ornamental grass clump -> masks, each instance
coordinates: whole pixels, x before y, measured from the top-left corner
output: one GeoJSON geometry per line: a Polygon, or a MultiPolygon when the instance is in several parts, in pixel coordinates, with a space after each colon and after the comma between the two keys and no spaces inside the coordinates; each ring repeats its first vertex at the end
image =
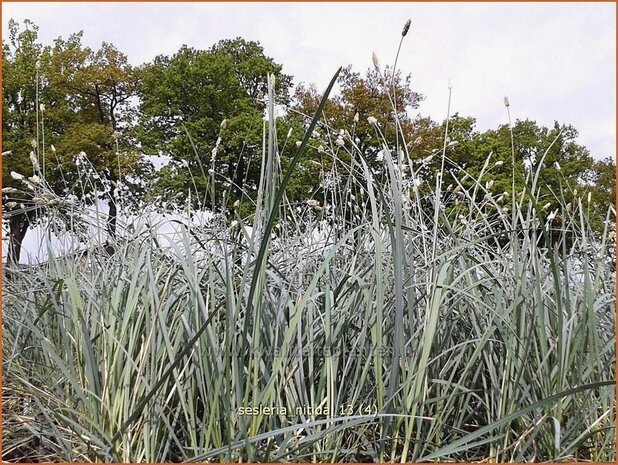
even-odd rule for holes
{"type": "MultiPolygon", "coordinates": [[[[253,462],[436,461],[615,461],[615,313],[614,236],[609,227],[600,235],[591,231],[583,199],[568,207],[559,191],[547,209],[537,200],[539,173],[528,172],[523,197],[519,191],[492,192],[491,171],[502,167],[489,156],[479,174],[472,173],[449,158],[448,133],[441,153],[441,171],[428,178],[423,161],[410,159],[403,133],[388,141],[377,122],[370,121],[381,142],[382,170],[372,168],[350,134],[320,126],[321,155],[330,160],[324,169],[324,200],[308,198],[301,205],[288,201],[285,187],[314,137],[336,74],[286,169],[281,169],[273,104],[274,77],[269,77],[269,111],[255,214],[239,217],[240,204],[253,201],[248,195],[233,207],[232,218],[213,217],[196,225],[188,213],[176,212],[174,232],[164,244],[153,223],[119,235],[114,255],[88,254],[81,265],[50,249],[47,266],[17,271],[3,289],[3,326],[4,412],[4,454],[51,460],[91,462],[249,461],[253,462]],[[447,173],[456,181],[449,187],[441,185],[447,173]]],[[[608,209],[607,220],[615,221],[615,210],[608,209]]]]}

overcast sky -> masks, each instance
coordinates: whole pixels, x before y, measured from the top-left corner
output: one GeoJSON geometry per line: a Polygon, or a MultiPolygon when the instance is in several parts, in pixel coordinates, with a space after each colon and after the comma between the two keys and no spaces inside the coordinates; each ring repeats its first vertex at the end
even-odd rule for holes
{"type": "Polygon", "coordinates": [[[4,38],[9,18],[33,20],[40,28],[40,38],[46,44],[58,36],[84,30],[84,43],[96,48],[104,41],[111,42],[128,55],[131,62],[138,65],[160,54],[173,54],[183,43],[198,48],[207,48],[220,39],[240,37],[261,42],[266,53],[284,66],[284,72],[294,76],[294,82],[314,83],[323,90],[338,66],[352,64],[355,70],[362,71],[371,65],[372,52],[376,53],[383,65],[393,63],[403,23],[410,17],[412,26],[403,46],[399,66],[405,74],[412,73],[412,87],[426,97],[418,111],[437,120],[446,117],[449,79],[453,90],[451,112],[476,117],[479,129],[494,128],[507,121],[503,98],[509,96],[513,118],[537,120],[542,125],[552,125],[554,120],[574,125],[580,132],[579,142],[588,147],[596,158],[615,157],[616,119],[616,7],[614,3],[499,3],[254,3],[10,3],[2,2],[2,21],[4,38]]]}

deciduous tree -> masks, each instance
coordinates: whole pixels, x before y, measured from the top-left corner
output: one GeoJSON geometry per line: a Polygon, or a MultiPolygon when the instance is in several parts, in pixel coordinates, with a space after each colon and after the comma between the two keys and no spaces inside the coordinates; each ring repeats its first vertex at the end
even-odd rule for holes
{"type": "Polygon", "coordinates": [[[18,190],[2,196],[5,215],[10,218],[9,233],[10,238],[9,259],[14,262],[19,261],[21,243],[30,225],[46,214],[44,206],[34,205],[32,192],[23,191],[24,183],[10,176],[11,171],[28,176],[30,170],[41,179],[46,188],[62,196],[74,196],[91,204],[99,200],[107,200],[109,207],[107,226],[109,249],[114,241],[120,196],[125,200],[138,198],[129,194],[141,188],[140,179],[148,170],[129,135],[133,120],[131,99],[135,96],[137,77],[126,56],[110,44],[104,43],[96,52],[81,44],[82,33],[71,34],[67,39],[57,38],[52,45],[42,45],[38,40],[38,27],[29,21],[25,21],[22,29],[15,21],[10,21],[8,41],[3,42],[3,151],[11,151],[11,155],[3,158],[3,186],[18,190]],[[87,161],[89,172],[78,169],[78,160],[87,161]],[[87,182],[81,182],[89,174],[87,182]]]}
{"type": "Polygon", "coordinates": [[[269,73],[276,76],[278,103],[287,103],[291,77],[282,73],[282,67],[265,54],[259,43],[238,39],[221,41],[208,50],[198,50],[185,46],[172,56],[159,56],[141,69],[140,106],[140,130],[138,136],[143,148],[148,154],[170,156],[174,163],[161,170],[157,188],[159,197],[173,203],[185,203],[192,191],[193,207],[205,205],[214,210],[226,208],[219,193],[224,190],[231,192],[225,203],[233,202],[241,197],[241,192],[250,194],[257,189],[262,151],[263,122],[267,77],[269,73]],[[216,194],[204,198],[204,192],[216,194]]]}

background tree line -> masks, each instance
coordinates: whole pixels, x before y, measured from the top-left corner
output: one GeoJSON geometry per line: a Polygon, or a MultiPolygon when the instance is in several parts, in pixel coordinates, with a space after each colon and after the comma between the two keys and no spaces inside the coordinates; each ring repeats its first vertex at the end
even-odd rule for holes
{"type": "MultiPolygon", "coordinates": [[[[146,204],[157,204],[167,210],[189,206],[227,212],[239,200],[241,216],[252,214],[251,198],[256,198],[260,175],[267,75],[275,74],[277,86],[276,106],[287,109],[278,120],[281,165],[286,166],[320,99],[317,89],[294,82],[257,42],[241,39],[223,40],[204,51],[185,46],[169,57],[162,55],[138,67],[131,65],[126,55],[107,42],[96,51],[82,44],[82,32],[44,44],[39,42],[37,26],[28,20],[21,25],[10,20],[9,35],[2,48],[2,158],[3,208],[10,236],[9,261],[18,262],[25,233],[47,212],[33,201],[34,194],[15,173],[44,180],[56,194],[90,204],[103,200],[108,203],[107,243],[112,249],[120,211],[138,211],[146,204]],[[150,156],[165,156],[171,161],[155,171],[150,156]]],[[[402,163],[422,173],[425,184],[434,183],[441,159],[446,123],[411,114],[422,103],[422,96],[411,88],[410,77],[392,69],[375,67],[361,73],[346,67],[339,77],[339,93],[330,99],[306,157],[301,162],[288,188],[288,200],[301,203],[310,197],[326,203],[326,187],[334,162],[349,163],[345,149],[338,151],[337,161],[323,149],[340,135],[358,147],[378,180],[383,174],[380,131],[402,163]]],[[[463,179],[456,166],[478,175],[490,153],[496,166],[491,173],[492,194],[509,191],[514,181],[518,192],[523,192],[527,171],[539,169],[542,182],[539,201],[552,203],[562,184],[570,202],[589,195],[592,225],[602,231],[609,204],[615,205],[615,163],[612,157],[596,161],[585,147],[577,143],[577,130],[570,125],[557,123],[546,128],[529,119],[513,123],[514,148],[511,144],[511,132],[507,124],[488,131],[477,131],[474,118],[455,115],[448,119],[448,146],[445,185],[463,179]],[[513,153],[516,176],[513,181],[513,153]]]]}

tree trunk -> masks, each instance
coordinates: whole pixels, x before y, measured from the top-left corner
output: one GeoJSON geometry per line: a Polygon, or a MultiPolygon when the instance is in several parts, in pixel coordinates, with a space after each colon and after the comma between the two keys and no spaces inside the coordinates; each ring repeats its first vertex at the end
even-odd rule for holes
{"type": "Polygon", "coordinates": [[[108,195],[109,203],[109,208],[107,220],[107,234],[108,236],[104,248],[108,255],[112,255],[114,253],[115,249],[114,243],[116,238],[117,212],[116,200],[112,190],[108,195]]]}
{"type": "Polygon", "coordinates": [[[16,265],[19,263],[23,240],[30,225],[28,215],[25,213],[20,213],[10,217],[9,224],[9,244],[7,258],[7,264],[12,264],[16,265]]]}

